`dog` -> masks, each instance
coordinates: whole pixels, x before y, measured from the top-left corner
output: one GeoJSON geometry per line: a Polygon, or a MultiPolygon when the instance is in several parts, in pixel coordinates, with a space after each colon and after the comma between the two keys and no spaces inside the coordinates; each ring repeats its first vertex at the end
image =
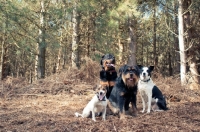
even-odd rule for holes
{"type": "Polygon", "coordinates": [[[108,99],[112,90],[114,85],[115,85],[115,81],[117,77],[117,73],[115,69],[115,57],[111,54],[107,54],[103,55],[100,62],[102,69],[100,72],[100,83],[101,85],[106,87],[107,89],[107,91],[106,95],[107,99],[108,99]]]}
{"type": "Polygon", "coordinates": [[[92,120],[95,121],[96,121],[95,114],[98,113],[96,114],[102,113],[102,120],[106,120],[106,111],[107,103],[106,92],[106,88],[101,85],[98,86],[98,91],[89,102],[83,110],[82,114],[81,114],[77,112],[75,114],[76,117],[79,117],[80,116],[84,118],[90,117],[90,116],[92,112],[92,120]]]}
{"type": "Polygon", "coordinates": [[[133,66],[123,65],[119,70],[119,76],[116,81],[116,83],[113,88],[109,98],[108,105],[112,112],[119,115],[120,119],[124,119],[126,114],[128,114],[130,111],[132,115],[136,116],[137,114],[137,108],[136,104],[137,98],[137,85],[139,78],[139,73],[138,68],[137,66],[133,66]],[[130,108],[129,110],[129,105],[131,102],[132,110],[132,112],[130,108]]]}
{"type": "Polygon", "coordinates": [[[166,103],[165,97],[164,97],[162,93],[156,85],[154,84],[152,79],[151,78],[151,72],[153,71],[154,67],[155,66],[143,67],[142,65],[138,65],[140,73],[140,79],[139,77],[138,87],[141,98],[142,99],[143,109],[141,112],[144,113],[145,111],[145,106],[147,101],[147,113],[150,113],[151,109],[154,111],[159,111],[168,110],[166,103]]]}

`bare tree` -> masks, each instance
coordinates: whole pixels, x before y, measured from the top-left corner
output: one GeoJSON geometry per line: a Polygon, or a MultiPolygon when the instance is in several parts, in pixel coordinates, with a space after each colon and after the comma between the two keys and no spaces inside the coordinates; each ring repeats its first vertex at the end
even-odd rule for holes
{"type": "Polygon", "coordinates": [[[129,52],[128,56],[129,54],[128,59],[128,63],[126,64],[132,65],[136,65],[136,37],[137,39],[135,31],[137,29],[135,29],[137,21],[133,19],[128,18],[130,19],[128,19],[129,31],[129,50],[128,54],[129,52]]]}
{"type": "Polygon", "coordinates": [[[178,21],[179,19],[178,25],[179,31],[178,29],[179,33],[179,41],[180,57],[180,69],[181,83],[182,85],[186,84],[186,56],[185,52],[184,37],[184,32],[183,17],[183,2],[182,0],[178,0],[179,4],[178,11],[178,21]]]}
{"type": "Polygon", "coordinates": [[[72,26],[73,30],[72,41],[72,54],[71,58],[72,62],[72,67],[78,68],[79,64],[78,66],[79,63],[78,54],[79,45],[78,44],[79,40],[78,33],[79,22],[80,24],[77,11],[77,4],[75,1],[74,5],[72,19],[72,26]]]}
{"type": "Polygon", "coordinates": [[[188,52],[187,56],[188,60],[187,60],[189,65],[192,78],[193,79],[189,79],[191,80],[195,83],[199,83],[199,79],[197,65],[196,53],[195,50],[196,50],[194,45],[193,44],[192,40],[193,40],[192,36],[194,36],[193,33],[195,29],[193,27],[191,23],[191,14],[189,10],[190,5],[191,7],[192,1],[190,0],[183,0],[183,9],[186,11],[183,16],[184,20],[184,24],[186,33],[187,33],[186,37],[185,41],[186,39],[186,44],[189,48],[187,54],[188,52]]]}
{"type": "Polygon", "coordinates": [[[45,55],[46,49],[45,34],[45,11],[44,0],[41,0],[40,5],[41,3],[40,19],[40,26],[39,33],[38,37],[39,35],[38,44],[38,55],[36,57],[36,65],[35,67],[37,72],[36,73],[36,79],[39,78],[45,78],[45,55]]]}

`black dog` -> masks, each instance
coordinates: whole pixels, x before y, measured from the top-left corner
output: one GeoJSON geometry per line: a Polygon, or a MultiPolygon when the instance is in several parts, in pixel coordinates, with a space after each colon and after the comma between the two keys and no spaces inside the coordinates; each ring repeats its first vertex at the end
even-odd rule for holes
{"type": "Polygon", "coordinates": [[[110,94],[115,83],[115,81],[117,77],[117,73],[115,69],[115,57],[113,55],[109,54],[105,54],[104,57],[103,55],[100,63],[102,67],[102,70],[100,72],[100,81],[101,79],[100,84],[105,87],[106,87],[107,90],[106,97],[109,98],[110,94]]]}
{"type": "Polygon", "coordinates": [[[129,105],[131,102],[132,108],[132,114],[135,115],[137,114],[137,109],[136,105],[137,97],[136,99],[137,91],[137,85],[139,78],[139,70],[137,66],[131,66],[125,65],[121,67],[119,71],[120,72],[120,76],[117,78],[116,83],[110,95],[109,101],[108,103],[109,107],[114,114],[115,114],[119,113],[120,119],[123,119],[126,111],[127,113],[129,109],[129,105]]]}

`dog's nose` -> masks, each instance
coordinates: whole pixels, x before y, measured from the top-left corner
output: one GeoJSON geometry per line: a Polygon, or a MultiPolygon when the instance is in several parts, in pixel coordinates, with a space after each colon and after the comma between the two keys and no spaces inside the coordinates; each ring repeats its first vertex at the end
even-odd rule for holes
{"type": "Polygon", "coordinates": [[[143,73],[143,76],[147,75],[145,74],[147,73],[143,73]]]}
{"type": "Polygon", "coordinates": [[[131,78],[133,75],[133,73],[130,73],[131,78]]]}
{"type": "Polygon", "coordinates": [[[100,92],[100,95],[104,94],[102,93],[104,92],[100,92]]]}

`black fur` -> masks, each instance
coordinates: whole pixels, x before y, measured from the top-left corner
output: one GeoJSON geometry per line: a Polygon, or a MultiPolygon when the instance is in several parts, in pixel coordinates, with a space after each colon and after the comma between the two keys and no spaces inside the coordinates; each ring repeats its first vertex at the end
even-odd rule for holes
{"type": "Polygon", "coordinates": [[[116,71],[110,72],[108,72],[104,70],[100,71],[100,78],[102,82],[108,82],[108,85],[106,87],[107,91],[106,96],[108,99],[113,88],[113,85],[109,85],[109,82],[115,82],[117,77],[117,72],[116,71]]]}
{"type": "Polygon", "coordinates": [[[137,91],[137,86],[135,86],[131,89],[127,88],[127,87],[122,80],[121,77],[119,77],[116,82],[115,86],[114,86],[110,96],[109,100],[113,105],[115,107],[119,108],[122,113],[124,109],[126,112],[129,108],[130,101],[132,103],[133,103],[136,108],[137,108],[136,105],[137,97],[136,99],[137,91]]]}
{"type": "MultiPolygon", "coordinates": [[[[109,98],[109,101],[112,106],[113,107],[117,109],[120,114],[124,114],[125,112],[129,110],[129,105],[131,102],[133,109],[134,115],[136,115],[137,105],[136,107],[137,95],[137,85],[136,85],[132,87],[128,87],[125,83],[122,78],[122,74],[126,74],[125,73],[129,67],[130,66],[125,65],[121,67],[119,73],[120,71],[120,75],[117,79],[114,87],[109,98]]],[[[129,72],[134,74],[138,76],[139,75],[138,71],[134,69],[135,70],[130,70],[129,72]]]]}
{"type": "Polygon", "coordinates": [[[101,60],[100,63],[102,67],[102,70],[100,72],[100,76],[101,84],[106,86],[107,91],[106,96],[108,99],[112,90],[117,77],[117,73],[114,66],[109,66],[110,67],[106,69],[104,63],[103,65],[104,61],[109,60],[110,64],[114,64],[113,65],[115,64],[115,57],[113,55],[109,54],[104,54],[106,55],[103,55],[101,60]]]}
{"type": "Polygon", "coordinates": [[[156,98],[154,99],[158,98],[158,100],[157,104],[160,109],[164,110],[168,110],[165,98],[162,94],[162,93],[157,86],[154,86],[152,90],[152,98],[156,98]]]}

